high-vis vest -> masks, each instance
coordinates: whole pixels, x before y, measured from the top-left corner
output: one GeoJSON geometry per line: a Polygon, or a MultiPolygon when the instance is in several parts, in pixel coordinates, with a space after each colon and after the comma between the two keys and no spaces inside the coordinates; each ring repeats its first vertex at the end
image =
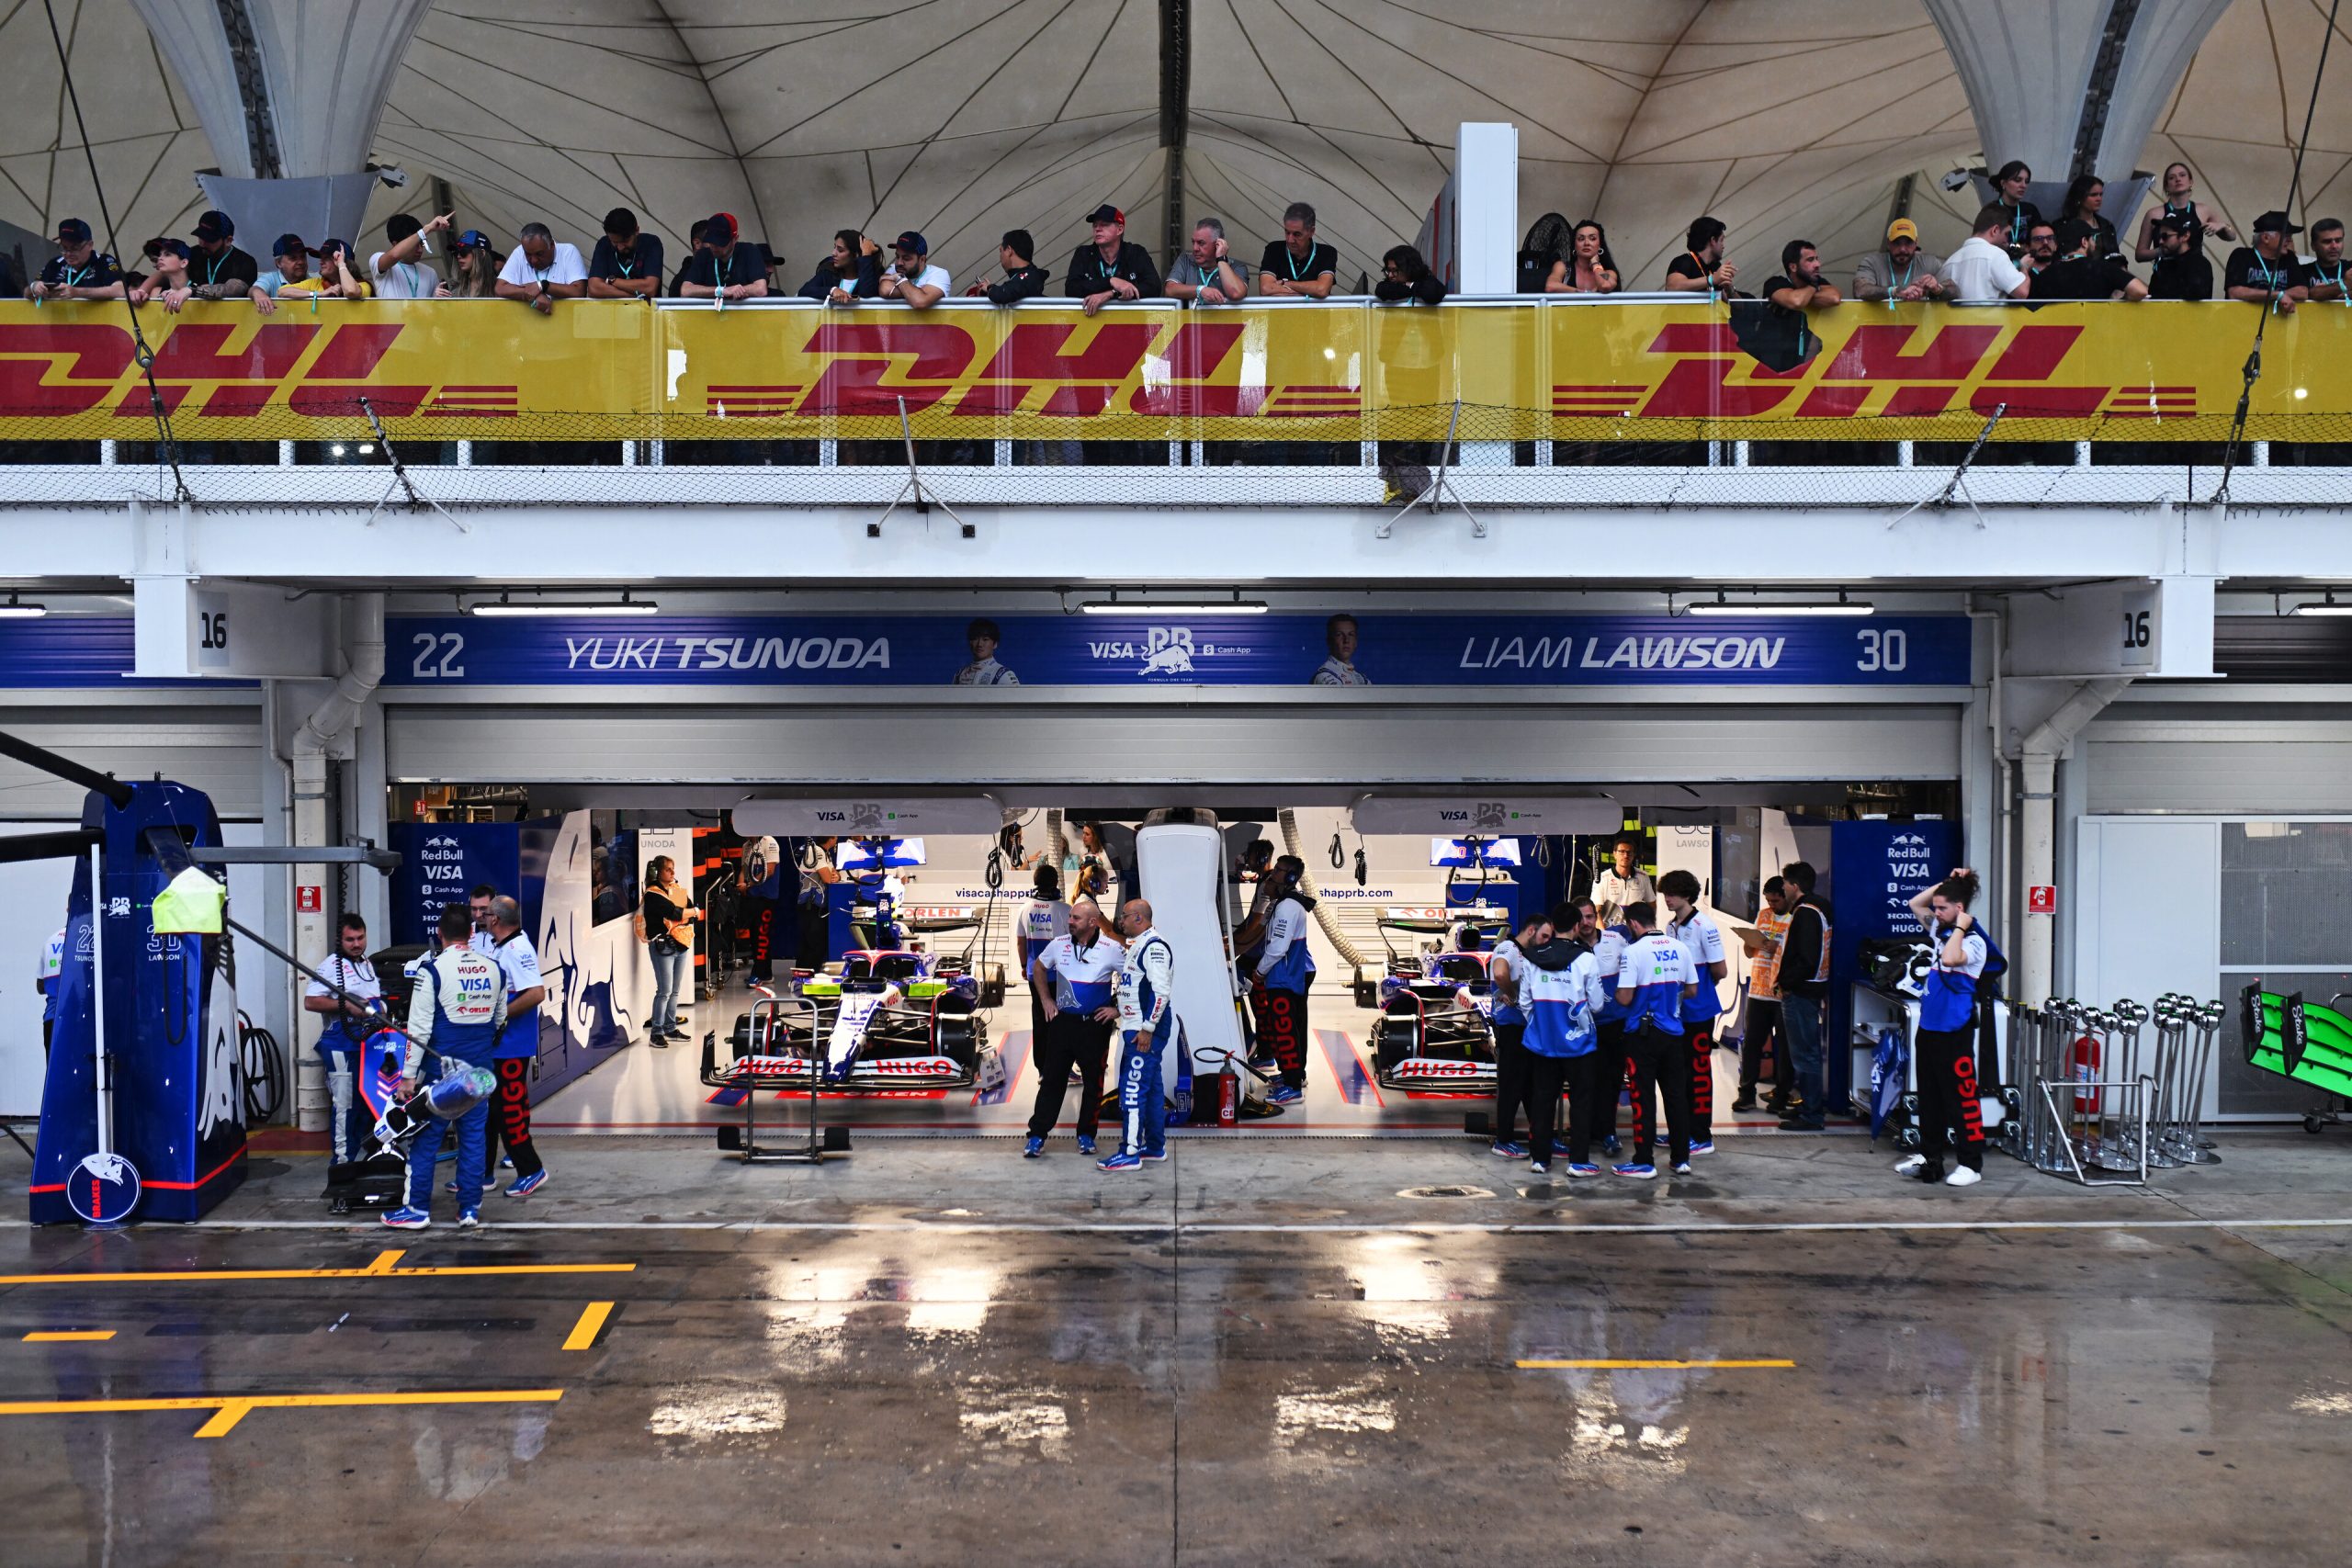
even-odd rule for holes
{"type": "Polygon", "coordinates": [[[1059,1009],[1089,1014],[1114,1002],[1125,954],[1117,944],[1101,937],[1080,949],[1073,935],[1064,934],[1048,942],[1037,960],[1055,978],[1055,1000],[1059,1009]]]}
{"type": "Polygon", "coordinates": [[[1522,958],[1515,964],[1526,1007],[1527,1027],[1521,1042],[1528,1051],[1549,1058],[1587,1055],[1597,1048],[1597,1015],[1603,995],[1597,960],[1591,953],[1579,953],[1564,970],[1546,970],[1522,958]]]}
{"type": "MultiPolygon", "coordinates": [[[[1939,960],[1929,969],[1923,993],[1918,1026],[1923,1030],[1945,1032],[1971,1028],[1975,1019],[1979,992],[1988,970],[1996,975],[2003,957],[1981,926],[1973,926],[1963,941],[1964,948],[1972,941],[1981,944],[1982,953],[1970,952],[1968,964],[1958,969],[1947,969],[1939,960]]],[[[1952,931],[1951,925],[1936,926],[1930,937],[1939,956],[1952,931]]]]}
{"type": "Polygon", "coordinates": [[[469,947],[447,949],[420,966],[417,978],[420,998],[429,990],[434,1002],[429,1043],[434,1052],[477,1064],[490,1060],[504,1019],[506,993],[504,973],[494,958],[469,947]]]}
{"type": "Polygon", "coordinates": [[[1663,931],[1654,931],[1628,944],[1621,962],[1616,988],[1635,992],[1623,1021],[1629,1032],[1646,1027],[1672,1035],[1683,1034],[1681,987],[1695,978],[1690,958],[1683,946],[1663,931]]]}

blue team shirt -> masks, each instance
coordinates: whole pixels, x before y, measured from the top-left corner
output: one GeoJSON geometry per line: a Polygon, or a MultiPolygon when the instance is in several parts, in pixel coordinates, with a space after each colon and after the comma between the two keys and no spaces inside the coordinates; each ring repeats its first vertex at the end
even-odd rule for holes
{"type": "Polygon", "coordinates": [[[1606,996],[1595,955],[1583,952],[1563,970],[1545,970],[1521,958],[1515,965],[1528,1021],[1521,1043],[1532,1053],[1552,1058],[1584,1056],[1597,1049],[1597,1014],[1606,996]]]}
{"type": "Polygon", "coordinates": [[[1616,985],[1619,991],[1630,989],[1634,993],[1624,1020],[1628,1032],[1646,1026],[1670,1035],[1682,1035],[1682,987],[1697,978],[1688,951],[1671,936],[1659,930],[1629,943],[1622,958],[1616,985]]]}

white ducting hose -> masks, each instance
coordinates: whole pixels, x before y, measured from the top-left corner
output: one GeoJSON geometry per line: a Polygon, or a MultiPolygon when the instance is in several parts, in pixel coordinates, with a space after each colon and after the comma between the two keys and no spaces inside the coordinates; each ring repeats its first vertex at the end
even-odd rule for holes
{"type": "Polygon", "coordinates": [[[1309,865],[1300,883],[1304,890],[1316,900],[1312,912],[1318,925],[1343,961],[1361,969],[1368,963],[1364,956],[1340,930],[1330,904],[1320,896],[1308,858],[1304,852],[1295,813],[1290,807],[1278,808],[1278,821],[1286,852],[1309,865]]]}

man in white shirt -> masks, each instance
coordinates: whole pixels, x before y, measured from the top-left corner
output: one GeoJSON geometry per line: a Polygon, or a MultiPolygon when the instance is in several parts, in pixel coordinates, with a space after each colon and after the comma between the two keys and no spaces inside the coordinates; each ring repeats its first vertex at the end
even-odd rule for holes
{"type": "Polygon", "coordinates": [[[916,310],[926,310],[947,295],[953,280],[947,269],[929,263],[927,241],[918,231],[902,232],[894,243],[894,262],[882,275],[879,291],[881,298],[899,300],[916,310]]]}
{"type": "Polygon", "coordinates": [[[1359,629],[1356,618],[1344,613],[1331,615],[1327,621],[1326,637],[1328,657],[1312,676],[1310,683],[1320,686],[1366,686],[1372,682],[1351,663],[1359,644],[1359,629]]]}
{"type": "Polygon", "coordinates": [[[1972,236],[1954,251],[1946,263],[1942,280],[1953,303],[1996,303],[2005,299],[2023,299],[2030,293],[2030,279],[2009,258],[2005,243],[2012,223],[2010,209],[1997,203],[1984,205],[1975,216],[1972,236]]]}
{"type": "Polygon", "coordinates": [[[411,214],[395,214],[386,224],[387,248],[369,254],[368,265],[379,299],[400,299],[434,298],[439,290],[439,278],[432,267],[422,260],[431,233],[447,231],[452,221],[449,214],[437,215],[422,223],[411,214]]]}
{"type": "Polygon", "coordinates": [[[543,314],[551,314],[556,300],[582,298],[586,290],[586,265],[576,245],[555,242],[547,225],[534,222],[521,228],[517,248],[509,256],[495,285],[499,298],[523,302],[543,314]]]}
{"type": "Polygon", "coordinates": [[[368,1119],[356,1094],[357,1056],[367,1037],[386,1021],[380,1015],[381,983],[368,958],[368,931],[364,919],[354,912],[341,916],[336,950],[318,967],[325,981],[313,977],[308,982],[302,1005],[305,1011],[323,1016],[317,1047],[328,1062],[333,1112],[330,1130],[333,1160],[340,1164],[356,1156],[368,1134],[368,1119]],[[345,994],[338,997],[326,981],[345,994]]]}
{"type": "Polygon", "coordinates": [[[520,905],[511,897],[498,896],[491,903],[491,934],[490,953],[503,974],[506,989],[505,1023],[492,1049],[492,1063],[500,1085],[491,1117],[492,1132],[484,1140],[484,1181],[488,1184],[501,1143],[517,1171],[517,1180],[507,1189],[508,1196],[524,1199],[544,1183],[548,1176],[531,1140],[529,1084],[539,1053],[538,1009],[548,993],[536,951],[522,929],[520,905]]]}
{"type": "Polygon", "coordinates": [[[1641,841],[1637,836],[1628,833],[1618,836],[1611,845],[1611,867],[1597,875],[1590,895],[1596,908],[1598,923],[1604,928],[1619,923],[1627,906],[1639,902],[1653,902],[1656,895],[1652,880],[1635,865],[1641,841]]]}
{"type": "Polygon", "coordinates": [[[1103,936],[1099,910],[1089,903],[1068,909],[1068,931],[1048,941],[1031,964],[1028,976],[1044,1021],[1033,1046],[1040,1083],[1029,1122],[1024,1157],[1038,1158],[1059,1115],[1073,1066],[1081,1077],[1081,1098],[1076,1121],[1079,1153],[1093,1156],[1112,1028],[1118,1021],[1117,987],[1125,954],[1121,944],[1103,936]]]}

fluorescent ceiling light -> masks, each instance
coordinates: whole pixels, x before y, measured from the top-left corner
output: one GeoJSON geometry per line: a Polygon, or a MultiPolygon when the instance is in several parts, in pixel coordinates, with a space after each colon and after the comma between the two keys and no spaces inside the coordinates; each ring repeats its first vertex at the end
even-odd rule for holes
{"type": "Polygon", "coordinates": [[[48,615],[46,605],[39,603],[29,604],[21,603],[18,594],[11,592],[5,604],[0,604],[0,618],[40,618],[48,615]]]}
{"type": "Polygon", "coordinates": [[[467,607],[467,614],[476,616],[509,616],[652,615],[660,613],[657,603],[633,600],[626,591],[618,600],[588,600],[557,601],[536,599],[517,602],[503,592],[497,600],[478,602],[467,607]]]}
{"type": "Polygon", "coordinates": [[[2335,600],[2333,591],[2327,591],[2323,601],[2300,603],[2294,605],[2287,612],[2290,615],[2305,616],[2352,616],[2352,604],[2340,604],[2335,600]]]}
{"type": "Polygon", "coordinates": [[[1229,600],[1124,600],[1116,599],[1085,601],[1078,608],[1089,615],[1260,615],[1267,613],[1268,606],[1264,601],[1241,599],[1237,595],[1229,600]]]}
{"type": "Polygon", "coordinates": [[[1715,600],[1692,603],[1684,613],[1694,615],[1767,615],[1865,616],[1874,614],[1874,604],[1866,601],[1850,601],[1842,591],[1836,600],[1797,601],[1793,600],[1728,603],[1720,592],[1715,600]]]}

